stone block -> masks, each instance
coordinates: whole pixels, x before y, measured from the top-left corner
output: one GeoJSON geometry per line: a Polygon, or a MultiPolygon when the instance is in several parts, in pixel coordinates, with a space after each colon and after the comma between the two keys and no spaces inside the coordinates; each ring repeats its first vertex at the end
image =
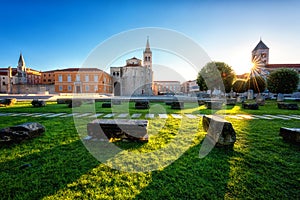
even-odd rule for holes
{"type": "Polygon", "coordinates": [[[24,141],[22,140],[33,138],[38,136],[45,132],[45,127],[42,125],[36,122],[28,122],[30,123],[26,123],[15,126],[5,128],[0,130],[0,142],[12,143],[19,142],[24,141]]]}
{"type": "Polygon", "coordinates": [[[1,99],[0,104],[3,106],[10,106],[14,105],[17,101],[17,99],[15,98],[7,98],[2,100],[1,99]]]}
{"type": "Polygon", "coordinates": [[[39,107],[46,106],[46,102],[42,100],[34,100],[30,103],[34,106],[32,107],[39,107]]]}
{"type": "Polygon", "coordinates": [[[111,108],[111,103],[107,102],[103,102],[105,103],[102,103],[102,108],[111,108]]]}
{"type": "Polygon", "coordinates": [[[124,139],[132,141],[135,141],[148,142],[148,136],[147,131],[148,121],[146,120],[139,120],[119,119],[96,119],[89,123],[88,122],[87,129],[88,135],[90,138],[94,138],[98,139],[107,140],[116,139],[114,138],[124,139]]]}
{"type": "Polygon", "coordinates": [[[171,103],[171,109],[183,109],[184,107],[184,102],[180,101],[175,101],[171,103]]]}
{"type": "Polygon", "coordinates": [[[283,137],[283,140],[288,142],[300,145],[300,128],[288,128],[282,127],[281,126],[279,135],[283,137]]]}
{"type": "Polygon", "coordinates": [[[256,103],[243,103],[242,106],[243,109],[245,109],[258,110],[259,108],[258,104],[256,103]]]}
{"type": "Polygon", "coordinates": [[[226,99],[226,105],[231,105],[232,106],[236,105],[237,99],[235,98],[229,98],[231,99],[226,99]]]}
{"type": "Polygon", "coordinates": [[[218,110],[222,109],[223,102],[219,101],[205,101],[205,107],[206,105],[207,109],[211,109],[218,110]]]}
{"type": "Polygon", "coordinates": [[[136,101],[135,104],[135,109],[147,109],[151,106],[149,106],[149,101],[147,100],[138,100],[140,101],[136,101]]]}
{"type": "Polygon", "coordinates": [[[278,103],[277,104],[278,108],[281,109],[294,110],[298,110],[299,108],[297,103],[286,103],[280,102],[278,103]]]}
{"type": "Polygon", "coordinates": [[[234,144],[236,140],[236,133],[231,123],[224,119],[220,117],[211,115],[204,115],[202,119],[202,123],[204,130],[208,132],[207,133],[206,137],[210,137],[208,138],[216,143],[216,146],[222,147],[225,146],[233,147],[234,144]]]}

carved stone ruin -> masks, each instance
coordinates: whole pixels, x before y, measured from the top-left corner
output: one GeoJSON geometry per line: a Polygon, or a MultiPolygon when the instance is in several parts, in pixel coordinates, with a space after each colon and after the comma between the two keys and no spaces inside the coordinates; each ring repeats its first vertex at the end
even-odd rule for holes
{"type": "Polygon", "coordinates": [[[184,107],[184,102],[180,101],[175,101],[171,103],[171,109],[183,109],[184,107]]]}
{"type": "Polygon", "coordinates": [[[27,139],[33,138],[39,136],[44,132],[45,132],[45,127],[42,125],[36,122],[28,122],[30,123],[26,123],[15,126],[5,128],[0,130],[0,142],[11,143],[20,142],[27,139]]]}
{"type": "Polygon", "coordinates": [[[280,93],[278,93],[277,98],[277,102],[283,102],[284,100],[284,95],[280,93]]]}
{"type": "Polygon", "coordinates": [[[122,104],[121,100],[113,99],[111,101],[112,106],[113,105],[121,105],[122,104]]]}
{"type": "Polygon", "coordinates": [[[281,126],[279,135],[283,137],[283,140],[288,142],[300,145],[300,128],[288,128],[282,127],[281,126]]]}
{"type": "Polygon", "coordinates": [[[34,100],[30,103],[34,106],[32,107],[39,107],[46,106],[46,102],[42,100],[34,100]]]}
{"type": "Polygon", "coordinates": [[[219,101],[205,101],[205,106],[206,104],[207,109],[211,109],[218,110],[222,109],[223,102],[219,101]]]}
{"type": "Polygon", "coordinates": [[[82,101],[77,99],[69,99],[65,101],[69,108],[81,107],[80,106],[82,105],[82,101]]]}
{"type": "Polygon", "coordinates": [[[109,102],[106,102],[102,103],[102,108],[111,108],[111,103],[109,102]]]}
{"type": "Polygon", "coordinates": [[[234,144],[236,140],[236,134],[231,123],[218,116],[208,115],[204,115],[202,119],[202,124],[205,131],[207,131],[206,137],[216,143],[216,146],[222,147],[224,146],[233,147],[234,144]]]}
{"type": "Polygon", "coordinates": [[[17,99],[15,98],[7,98],[0,101],[0,106],[10,106],[14,105],[17,101],[17,99]]]}
{"type": "Polygon", "coordinates": [[[298,110],[299,108],[297,103],[286,103],[280,102],[278,103],[277,104],[278,108],[281,109],[294,110],[298,110]]]}
{"type": "Polygon", "coordinates": [[[134,141],[148,142],[148,136],[147,131],[148,121],[146,120],[140,120],[118,119],[96,119],[89,123],[88,122],[87,128],[88,136],[93,139],[108,140],[114,139],[116,138],[129,140],[134,141]]]}
{"type": "Polygon", "coordinates": [[[229,98],[231,99],[226,99],[226,105],[231,105],[232,106],[236,105],[237,99],[235,98],[229,98]]]}
{"type": "Polygon", "coordinates": [[[140,101],[136,101],[135,104],[135,108],[138,109],[148,109],[149,107],[149,101],[147,100],[138,100],[140,101]]]}
{"type": "Polygon", "coordinates": [[[256,103],[243,103],[242,106],[243,109],[245,109],[258,110],[259,108],[258,104],[256,103]]]}
{"type": "Polygon", "coordinates": [[[257,95],[256,100],[255,98],[256,103],[260,106],[264,106],[265,104],[265,98],[261,95],[257,95]]]}

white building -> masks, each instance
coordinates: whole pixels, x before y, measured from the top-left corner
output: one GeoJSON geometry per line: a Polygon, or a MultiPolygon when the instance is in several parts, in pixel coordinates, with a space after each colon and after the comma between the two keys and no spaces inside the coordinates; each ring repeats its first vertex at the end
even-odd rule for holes
{"type": "Polygon", "coordinates": [[[110,74],[113,78],[114,94],[116,96],[138,96],[143,95],[148,96],[153,95],[152,86],[153,79],[152,62],[152,53],[150,49],[149,40],[147,40],[145,51],[143,53],[143,62],[139,59],[134,57],[130,59],[126,60],[126,65],[122,67],[110,67],[110,74]]]}

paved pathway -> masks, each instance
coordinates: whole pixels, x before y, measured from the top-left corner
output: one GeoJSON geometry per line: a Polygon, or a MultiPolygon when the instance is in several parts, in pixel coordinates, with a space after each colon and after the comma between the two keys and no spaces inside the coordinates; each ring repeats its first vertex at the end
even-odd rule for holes
{"type": "MultiPolygon", "coordinates": [[[[136,113],[129,115],[129,113],[74,113],[0,113],[0,117],[2,116],[17,117],[38,117],[55,118],[59,117],[60,118],[72,117],[81,118],[127,118],[137,119],[135,118],[150,119],[158,118],[163,119],[171,118],[180,119],[184,118],[195,119],[200,118],[204,115],[202,114],[164,114],[166,113],[158,114],[152,114],[150,113],[146,114],[136,113]]],[[[236,115],[227,115],[224,117],[228,118],[242,120],[296,120],[300,120],[300,115],[267,115],[269,114],[263,115],[252,115],[242,114],[238,114],[236,115]]]]}

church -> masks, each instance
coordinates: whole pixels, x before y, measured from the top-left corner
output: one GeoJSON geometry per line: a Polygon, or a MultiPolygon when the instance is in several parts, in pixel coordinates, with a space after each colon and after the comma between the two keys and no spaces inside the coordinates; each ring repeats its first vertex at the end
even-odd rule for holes
{"type": "Polygon", "coordinates": [[[152,86],[153,82],[152,59],[152,52],[150,48],[149,40],[147,38],[146,47],[143,53],[143,61],[135,57],[126,60],[126,65],[121,67],[110,67],[110,74],[113,78],[114,96],[149,96],[153,95],[152,86]]]}
{"type": "Polygon", "coordinates": [[[261,73],[267,75],[272,71],[282,68],[287,68],[296,70],[300,75],[300,64],[269,64],[269,58],[270,54],[269,53],[269,49],[265,43],[261,40],[259,42],[253,50],[252,53],[252,62],[255,66],[257,68],[261,70],[261,73]]]}

